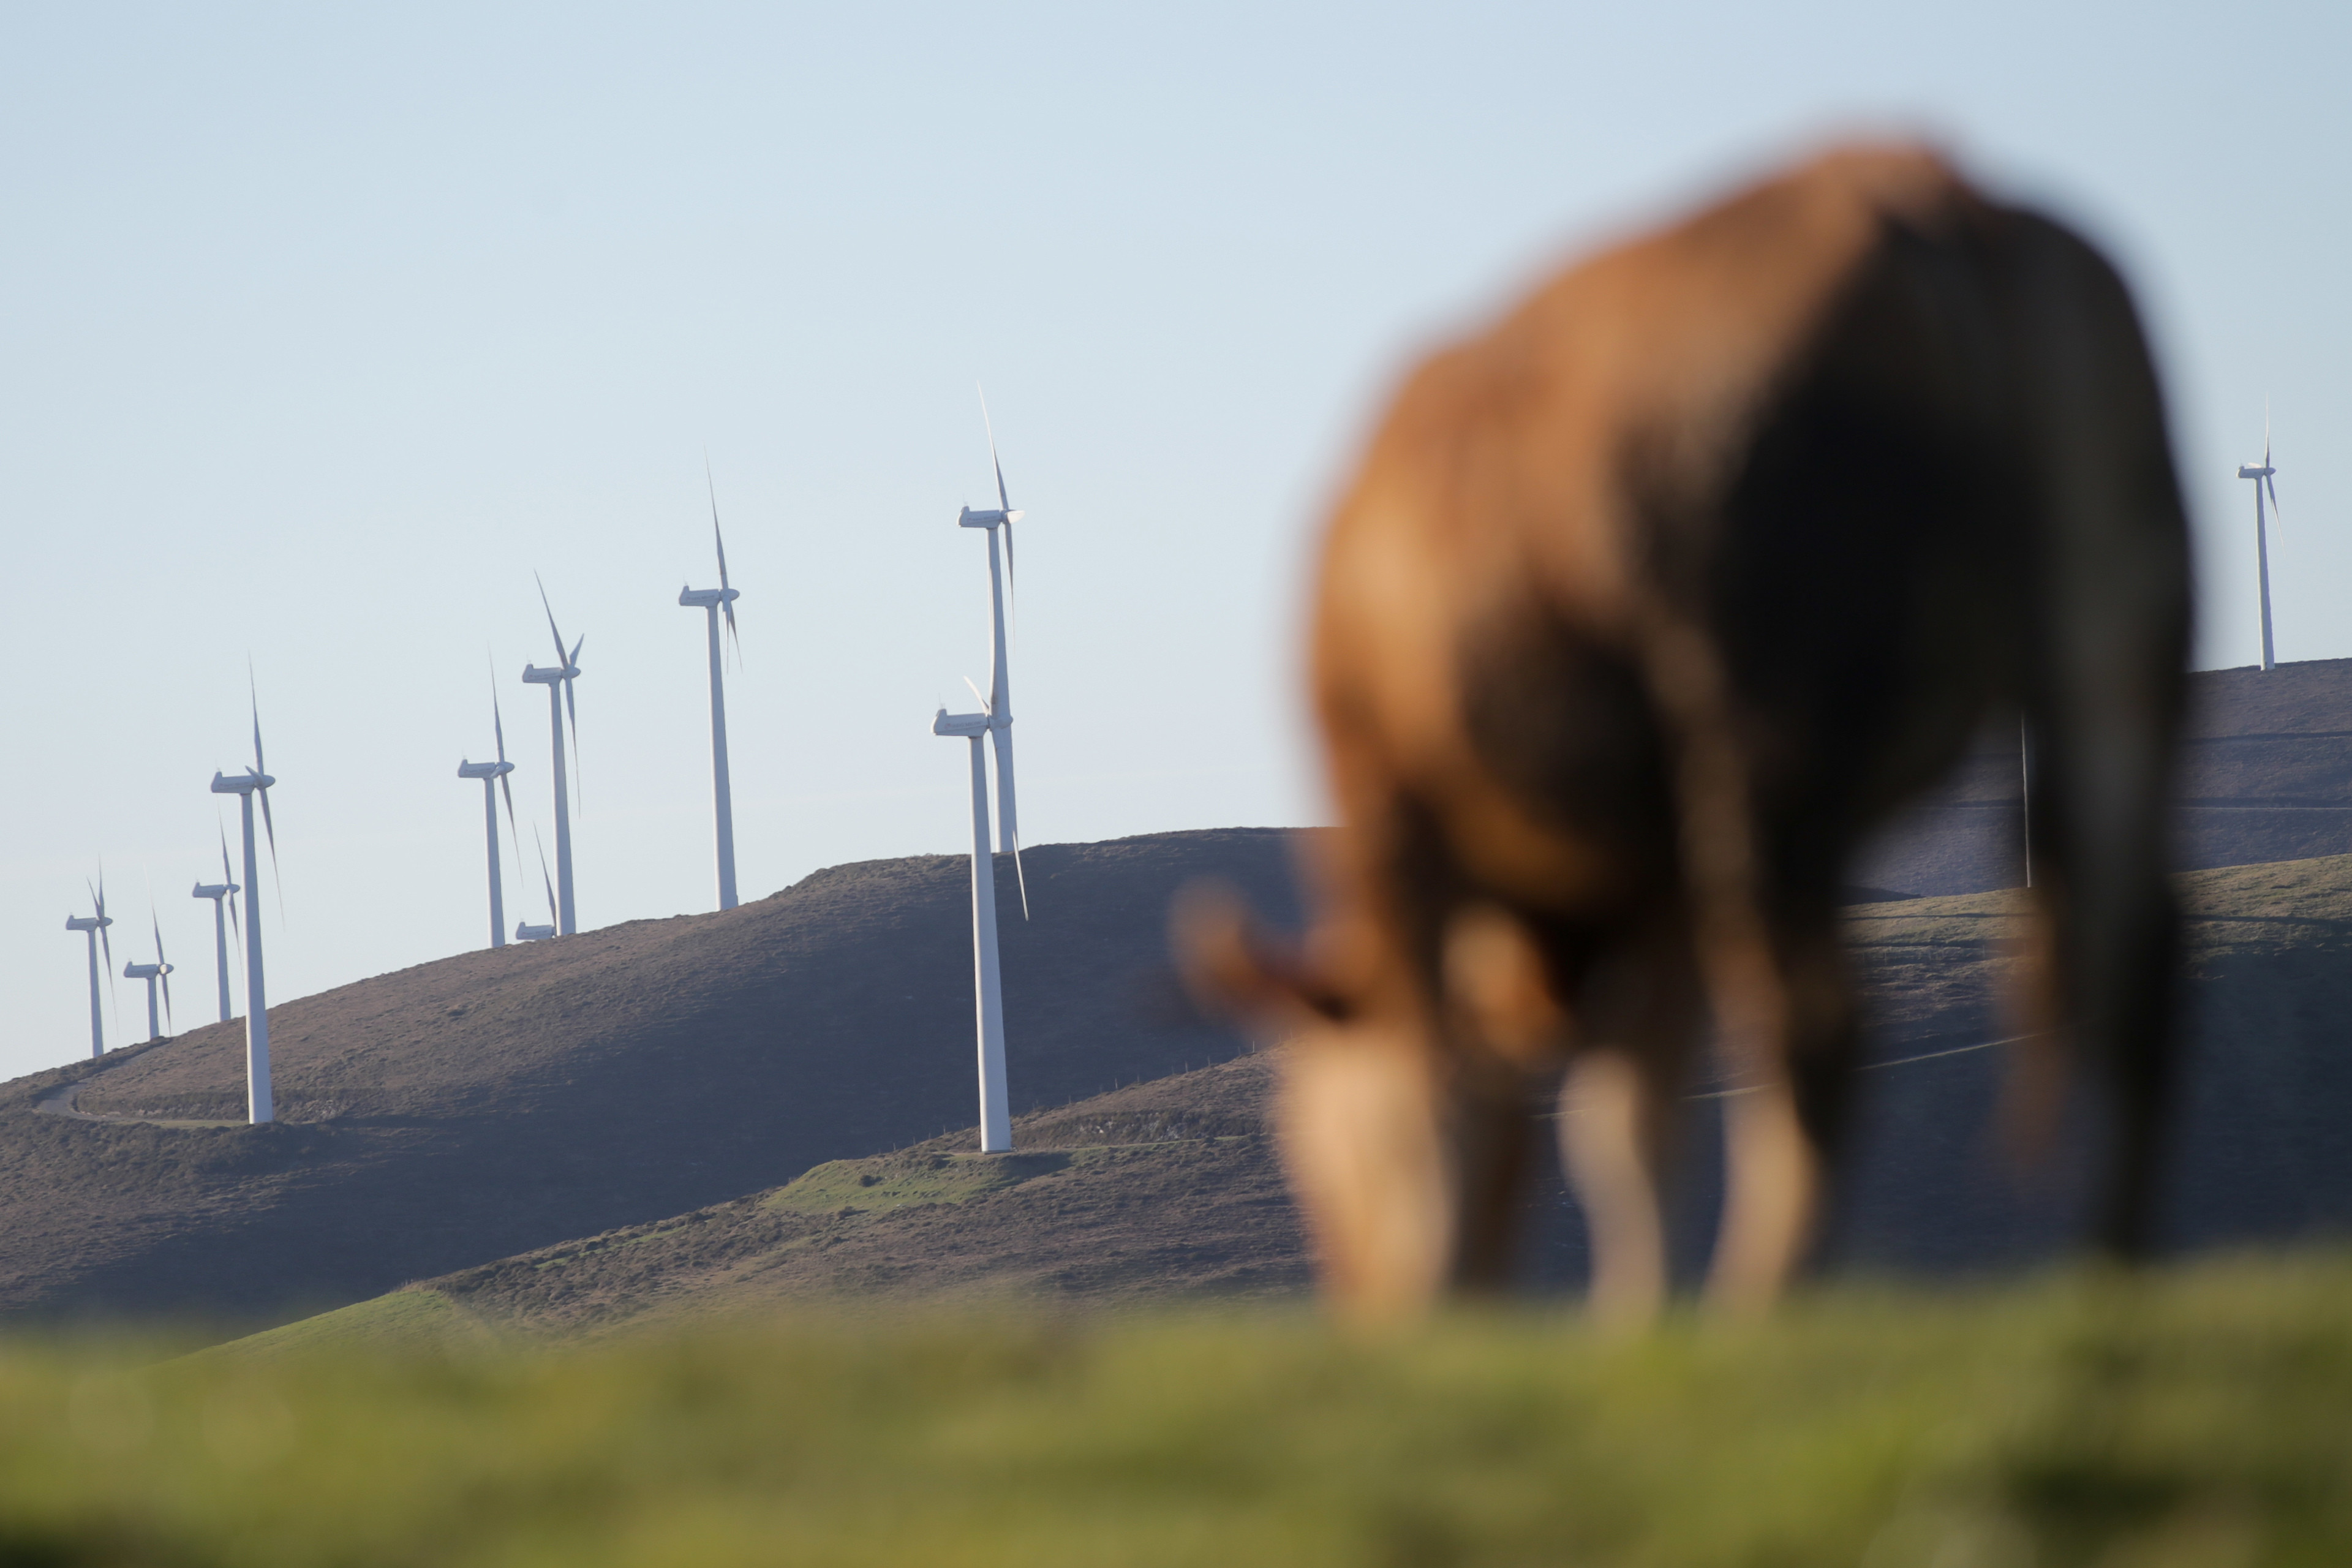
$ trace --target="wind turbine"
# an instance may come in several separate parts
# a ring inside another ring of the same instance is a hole
[[[992,717],[984,702],[982,712],[950,715],[942,705],[935,714],[933,734],[967,738],[970,747],[972,825],[971,891],[974,943],[976,1025],[982,1152],[1010,1152],[1011,1147],[1003,1027],[986,766],[982,741],[992,732]]]
[[[237,923],[235,896],[241,889],[232,875],[224,830],[220,838],[224,877],[220,884],[195,884],[192,890],[192,897],[210,900],[215,903],[219,1021],[227,1023],[233,1016],[228,960],[230,929]]]
[[[541,582],[539,585],[559,662],[555,667],[544,668],[527,664],[521,679],[527,683],[546,685],[550,690],[553,755],[553,784],[557,844],[556,880],[559,892],[558,925],[561,934],[574,934],[576,926],[568,795],[569,785],[564,756],[565,711],[570,709],[573,730],[574,760],[576,764],[576,711],[572,685],[580,672],[576,662],[584,634],[566,654]]]
[[[2256,531],[2262,670],[2268,671],[2275,668],[2267,552],[2267,531],[2264,507],[2265,490],[2273,510],[2277,507],[2271,455],[2269,423],[2266,408],[2263,458],[2260,465],[2242,465],[2236,472],[2239,479],[2253,479],[2256,502]]]
[[[257,912],[252,938],[245,942],[247,1020],[247,1056],[249,1121],[256,1125],[274,1121],[260,918]],[[253,812],[257,795],[275,868],[274,819],[269,808],[268,790],[278,781],[265,772],[257,697],[254,703],[254,763],[241,776],[228,777],[216,771],[210,787],[214,794],[240,796],[245,886],[249,889],[257,884],[257,849]]]
[[[959,526],[986,530],[992,598],[992,651],[991,688],[983,702],[984,715],[995,751],[998,828],[1000,838],[1013,854],[1024,919],[1028,918],[1024,878],[1021,870],[1011,730],[1013,720],[1010,702],[1007,651],[1006,592],[1014,574],[1012,525],[1025,514],[1011,507],[983,395],[981,401],[1000,502],[999,509],[978,510],[964,505],[960,511]],[[1004,536],[1001,569],[998,539],[1000,527]]]
[[[147,1039],[153,1041],[163,1037],[158,1020],[157,995],[159,982],[162,987],[164,1017],[170,1017],[170,1003],[168,975],[174,971],[165,959],[160,935],[160,922],[151,911],[157,960],[152,963],[125,963],[124,977],[145,981],[150,1035]]]
[[[496,795],[504,791],[510,828],[514,826],[514,814],[508,777],[514,765],[504,757],[502,719],[496,700],[493,681],[494,729],[498,755],[496,763],[475,763],[462,759],[457,775],[462,779],[480,779],[485,787],[485,816],[488,873],[488,894],[491,945],[495,948],[505,945],[501,871],[497,823]]]
[[[96,913],[91,917],[67,917],[65,930],[84,932],[88,939],[91,1028],[91,1055],[94,1059],[104,1053],[99,958],[100,944],[104,943],[107,971],[111,971],[110,941],[104,933],[113,922],[105,913],[102,872],[98,885],[89,888]]]
[[[548,881],[544,846],[539,839],[535,826],[534,836],[542,869],[542,878],[547,889],[550,920],[546,925],[518,924],[515,934],[518,941],[527,942],[549,940],[557,934],[557,900],[552,881]]]
[[[677,602],[682,606],[703,607],[707,615],[716,831],[719,909],[725,910],[738,907],[731,809],[731,795],[722,685],[722,667],[719,623],[723,609],[729,637],[740,653],[733,602],[741,595],[730,584],[715,499],[715,483],[707,467],[720,588],[697,591],[683,585]]]

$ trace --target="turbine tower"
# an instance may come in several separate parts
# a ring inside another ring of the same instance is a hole
[[[740,595],[730,584],[715,500],[715,484],[707,468],[720,586],[717,589],[695,590],[683,585],[677,602],[680,605],[706,609],[711,717],[719,909],[732,910],[739,904],[735,866],[730,784],[722,681],[722,666],[719,622],[723,609],[730,641],[735,643],[740,665],[740,649],[733,603]]]
[[[1007,648],[1006,599],[1014,574],[1012,524],[1021,520],[1024,512],[1011,508],[983,395],[981,403],[1000,500],[999,509],[978,510],[966,506],[960,510],[959,526],[986,530],[992,599],[992,656],[990,690],[983,701],[984,716],[995,752],[998,834],[1006,847],[1013,852],[1024,920],[1028,917],[1024,879],[1018,862],[1019,838],[1011,729],[1013,721],[1010,700]],[[1003,535],[1001,567],[998,536],[1001,528]]]
[[[544,847],[539,840],[535,826],[534,836],[542,869],[542,879],[546,886],[550,917],[550,922],[541,926],[518,922],[515,934],[518,941],[530,942],[549,940],[558,934],[556,894],[552,882],[548,880]]]
[[[91,1031],[91,1055],[94,1059],[104,1054],[100,973],[100,947],[104,943],[107,971],[110,973],[110,940],[104,934],[113,922],[105,913],[102,872],[100,882],[89,889],[96,912],[93,917],[67,917],[65,930],[85,933],[88,939]]]
[[[174,971],[165,959],[160,935],[160,923],[151,910],[156,954],[153,963],[125,963],[124,977],[145,981],[148,1016],[150,1031],[148,1038],[151,1042],[163,1037],[158,1018],[157,997],[159,982],[162,988],[164,1017],[171,1016],[168,975]]]
[[[2254,479],[2261,656],[2261,669],[2266,672],[2275,668],[2267,551],[2267,521],[2263,506],[2266,489],[2272,510],[2277,506],[2271,457],[2271,443],[2266,412],[2263,458],[2260,465],[2242,465],[2237,471],[2238,478]]]
[[[274,1121],[260,916],[257,914],[252,940],[246,943],[247,1056],[249,1121],[256,1125]],[[274,822],[267,793],[278,781],[264,771],[262,741],[256,700],[254,710],[254,762],[240,776],[229,777],[216,772],[210,787],[215,795],[238,795],[241,804],[245,886],[249,889],[257,883],[257,850],[253,807],[257,795],[275,867]]]
[[[972,829],[971,889],[974,949],[980,1121],[982,1152],[1010,1152],[1012,1145],[1009,1114],[986,765],[982,742],[992,730],[990,712],[950,715],[942,706],[935,714],[933,734],[966,738],[970,747]]]
[[[494,725],[498,756],[496,763],[475,763],[462,759],[457,775],[462,779],[480,779],[485,788],[485,816],[488,874],[488,896],[491,947],[505,945],[501,871],[496,807],[498,792],[504,791],[510,829],[514,826],[514,814],[508,777],[514,765],[504,757],[502,717],[499,711],[493,683]]]
[[[572,685],[580,672],[576,662],[584,634],[566,654],[541,583],[539,586],[559,661],[555,667],[544,668],[527,664],[521,679],[527,683],[547,685],[550,694],[553,754],[553,787],[557,843],[556,884],[559,894],[558,927],[561,934],[574,934],[576,924],[568,793],[570,788],[564,755],[566,710],[570,710],[573,731],[574,761],[576,765],[576,711]]]
[[[232,875],[224,831],[220,839],[224,875],[220,884],[195,884],[192,890],[192,897],[211,900],[215,905],[219,1022],[227,1023],[233,1016],[228,958],[230,931],[237,923],[235,896],[241,889]]]

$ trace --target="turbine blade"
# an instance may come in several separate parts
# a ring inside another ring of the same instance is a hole
[[[163,948],[160,934],[160,924],[159,918],[151,907],[151,924],[157,953],[157,961],[159,964],[164,963]]]
[[[723,593],[732,588],[727,563],[715,495],[715,479],[711,474],[709,458],[706,451],[706,477],[709,493],[717,561]],[[726,601],[721,605],[730,643],[740,665],[740,638],[732,601]]]
[[[167,1035],[176,1034],[175,1022],[173,1016],[168,973],[167,969],[158,975],[162,985]]]
[[[503,742],[502,713],[497,694],[498,688],[494,662],[490,669],[490,688],[493,696],[494,732],[497,742],[497,752],[498,761],[502,763],[507,762]]]
[[[1008,630],[1010,640],[1017,647],[1017,573],[1014,563],[1013,530],[1009,510],[1003,527],[1006,563],[1006,579],[1008,604]]]
[[[519,858],[519,835],[509,782],[509,775],[501,774],[499,778],[509,821],[509,837],[518,838],[516,852],[518,856],[518,873],[521,868]]]
[[[1025,876],[1023,870],[1019,837],[1016,830],[1011,847],[1016,868],[1016,883],[1019,889],[1024,923],[1030,920],[1030,913],[1025,887]]]
[[[560,631],[557,627],[544,588],[543,582],[535,571],[534,579],[539,587],[560,668],[566,662]]]
[[[576,804],[584,804],[577,737],[575,680],[568,676],[562,681],[573,755],[572,781]],[[566,657],[564,668],[575,668],[580,648],[584,643],[584,634],[576,641],[570,655]]]
[[[254,753],[255,757],[254,769],[256,773],[266,773],[263,758],[263,744],[257,712],[257,688],[254,683],[250,658],[248,661],[249,689],[253,723]]]
[[[235,885],[235,877],[232,872],[229,852],[226,841],[225,826],[219,821],[216,811],[216,827],[218,831],[224,873],[223,881],[225,885]]]
[[[546,891],[551,924],[560,926],[555,893],[547,867],[543,842],[535,822],[534,828],[534,838],[542,869],[542,878]]]
[[[983,713],[992,716],[992,707],[988,697],[984,696],[971,678],[967,676],[963,678],[965,685],[972,692]]]
[[[1000,508],[1008,514],[1011,510],[1001,465],[993,440],[992,425],[985,401],[984,389],[977,387],[983,415],[984,427],[987,433],[992,462],[1000,496]]]
[[[281,922],[285,915],[282,892],[282,877],[275,847],[274,822],[267,789],[257,789],[254,792],[259,798],[269,846],[274,887],[280,908]]]
[[[709,488],[718,567],[720,575],[722,590],[730,586],[723,543],[723,539],[715,496],[715,480],[706,452],[706,476]]]

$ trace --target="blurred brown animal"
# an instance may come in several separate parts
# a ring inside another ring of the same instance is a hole
[[[1736,1309],[1769,1304],[1808,1252],[1845,1123],[1857,1051],[1856,998],[1839,931],[1840,887],[1862,837],[1952,766],[1988,716],[2015,708],[2032,727],[2036,939],[2019,1008],[2042,1029],[2041,1071],[2020,1074],[2046,1126],[2069,1053],[2101,1066],[2118,1114],[2098,1239],[2125,1256],[2147,1247],[2159,1124],[2172,1075],[2168,991],[2178,932],[2162,840],[2190,624],[2188,542],[2154,371],[2125,287],[2092,247],[2051,219],[1989,201],[1924,149],[1844,147],[1561,275],[1486,331],[1432,357],[1407,379],[1328,530],[1316,604],[1311,682],[1340,822],[1318,858],[1319,917],[1297,952],[1259,940],[1232,901],[1195,897],[1177,921],[1187,969],[1203,993],[1294,1030],[1280,1123],[1328,1289],[1353,1314],[1389,1317],[1506,1277],[1515,1202],[1556,1080],[1567,1166],[1591,1228],[1595,1310],[1625,1320],[1654,1313],[1666,1287],[1660,1177],[1671,1119],[1708,1025],[1738,1092],[1726,1099],[1727,1194],[1708,1292]]]

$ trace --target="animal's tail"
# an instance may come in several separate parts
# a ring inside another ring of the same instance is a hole
[[[2167,820],[2189,643],[2189,542],[2156,375],[2123,283],[2089,247],[2053,223],[2021,216],[2005,247],[2011,334],[2036,502],[2023,704],[2031,731],[2029,847],[2046,949],[2030,997],[2058,1034],[2105,1075],[2115,1099],[2115,1146],[2096,1226],[2101,1245],[2126,1258],[2150,1248],[2160,1141],[2175,1074],[2172,981],[2179,922],[2167,871]],[[2025,1073],[2014,1109],[2046,1125],[2054,1116],[2063,1074]]]

